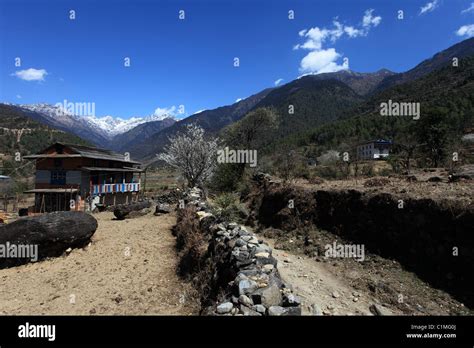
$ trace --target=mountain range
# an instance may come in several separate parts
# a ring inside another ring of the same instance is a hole
[[[280,116],[278,129],[273,136],[278,138],[287,136],[355,115],[367,103],[373,103],[374,97],[397,86],[410,83],[444,67],[452,65],[455,58],[459,60],[474,55],[474,37],[463,41],[425,60],[407,72],[397,73],[384,69],[371,73],[360,73],[348,70],[316,75],[306,75],[281,86],[266,89],[233,104],[197,113],[181,120],[176,120],[170,115],[136,117],[126,120],[110,116],[100,117],[59,114],[56,106],[44,104],[24,105],[9,105],[17,112],[33,120],[52,128],[71,133],[95,145],[119,151],[129,151],[133,157],[140,159],[149,158],[162,151],[169,138],[181,130],[189,123],[196,123],[205,129],[207,133],[217,135],[222,129],[245,116],[249,112],[260,107],[274,107]],[[1,117],[9,117],[3,113]]]

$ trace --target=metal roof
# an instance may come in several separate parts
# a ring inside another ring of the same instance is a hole
[[[358,145],[362,145],[371,143],[382,144],[392,144],[392,142],[391,140],[379,139],[373,139],[375,140],[371,140],[359,143]]]
[[[114,152],[110,150],[80,145],[60,143],[56,143],[34,155],[24,156],[25,159],[48,158],[60,158],[79,157],[108,160],[117,161],[133,164],[140,164],[140,162],[130,160],[126,160],[124,155]],[[76,154],[45,154],[45,152],[53,147],[55,148],[62,147],[66,147],[72,150]]]
[[[58,188],[54,189],[35,189],[24,191],[24,193],[72,193],[78,192],[78,189],[63,189]]]
[[[126,167],[122,168],[118,168],[100,167],[82,167],[81,170],[88,171],[100,171],[119,172],[143,172],[143,170],[142,169]]]

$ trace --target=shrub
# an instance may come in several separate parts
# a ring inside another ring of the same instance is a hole
[[[367,176],[369,177],[374,176],[374,166],[370,163],[362,167],[362,175]]]
[[[228,192],[236,190],[243,173],[243,167],[239,164],[224,163],[218,165],[212,177],[209,185],[212,190],[218,192]]]
[[[339,179],[345,177],[345,175],[339,167],[340,166],[334,165],[329,165],[325,166],[317,166],[315,169],[315,175],[325,179]]]
[[[235,194],[231,193],[223,193],[215,198],[212,204],[211,209],[212,213],[220,220],[226,222],[233,222],[231,221],[241,222],[243,214],[244,209],[238,198]]]
[[[201,231],[199,227],[199,221],[196,216],[196,209],[193,207],[189,207],[185,209],[178,210],[177,224],[173,227],[173,233],[176,237],[177,249],[180,250],[180,262],[178,268],[179,274],[183,276],[195,273],[201,269],[204,262],[208,244],[207,242],[207,238]]]

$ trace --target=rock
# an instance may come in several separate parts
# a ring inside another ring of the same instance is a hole
[[[246,227],[241,225],[239,225],[238,228],[239,228],[239,232],[241,231],[245,233],[248,233],[248,231]]]
[[[233,308],[233,304],[230,302],[226,302],[217,306],[217,310],[216,308],[217,313],[222,314],[229,313]]]
[[[433,177],[429,177],[427,181],[430,182],[441,182],[444,180],[441,177],[437,176],[431,176]]]
[[[125,204],[117,205],[114,209],[114,214],[117,219],[122,220],[126,218],[131,212],[135,211],[139,211],[150,207],[152,202],[148,201],[144,201],[142,202],[136,202],[129,204]]]
[[[270,256],[269,253],[265,252],[258,252],[260,253],[256,253],[255,256],[255,257],[260,258],[268,258]]]
[[[253,269],[248,269],[242,270],[238,273],[241,274],[242,274],[248,277],[253,276],[255,276],[259,274],[259,271],[257,269],[251,268]]]
[[[264,264],[262,268],[265,273],[269,273],[273,271],[274,267],[274,265],[272,264]]]
[[[240,295],[238,299],[239,302],[244,305],[248,307],[252,307],[253,306],[253,302],[248,296],[244,295]]]
[[[172,210],[169,204],[165,203],[161,203],[157,205],[155,209],[155,215],[167,214],[171,212]]]
[[[196,201],[201,199],[203,195],[202,192],[202,190],[196,187],[192,187],[194,188],[189,189],[186,193],[187,198],[192,201]]]
[[[196,214],[198,215],[199,220],[202,220],[208,217],[212,217],[213,215],[213,214],[206,212],[202,211],[198,211]]]
[[[287,311],[288,310],[280,306],[270,306],[268,310],[268,315],[271,316],[281,316],[286,314]]]
[[[301,301],[299,297],[291,293],[283,295],[283,306],[286,307],[290,307],[299,306],[301,303]]]
[[[391,311],[387,308],[377,304],[372,304],[369,309],[374,315],[383,316],[392,315]]]
[[[281,293],[279,287],[275,281],[271,280],[271,283],[267,287],[261,288],[256,291],[252,294],[252,299],[254,299],[254,303],[261,303],[267,307],[276,306],[280,305],[282,300]],[[259,300],[255,301],[254,296],[256,298],[260,297]]]
[[[242,280],[247,280],[248,278],[248,276],[243,272],[239,272],[235,279],[234,279],[236,283],[238,283]]]
[[[239,238],[238,238],[235,243],[236,246],[241,247],[246,245],[246,243],[243,239]]]
[[[230,229],[231,230],[237,227],[239,227],[239,225],[238,224],[234,222],[231,222],[227,224],[227,229]]]
[[[8,244],[13,245],[37,245],[37,255],[30,255],[41,259],[48,257],[54,257],[61,256],[67,249],[72,248],[84,247],[89,243],[98,226],[97,221],[93,216],[83,212],[68,211],[66,212],[56,212],[35,216],[23,217],[10,223],[0,225],[0,244],[6,247]],[[2,257],[0,260],[0,268],[10,267],[26,263],[32,261],[37,261],[30,258]]]
[[[256,253],[265,252],[269,253],[271,256],[272,248],[265,244],[261,244],[257,246],[256,245],[255,251]]]
[[[299,307],[289,307],[285,308],[286,310],[284,314],[282,315],[291,316],[301,316],[301,307],[297,306]]]
[[[252,262],[252,257],[251,259],[250,254],[248,251],[242,250],[237,253],[235,253],[236,249],[235,248],[232,252],[232,254],[237,261],[236,264],[239,267],[253,263]]]
[[[205,210],[207,207],[207,203],[202,201],[198,203],[198,208],[199,206],[200,210]]]
[[[253,237],[251,237],[248,241],[249,244],[253,244],[258,245],[259,243],[257,238]]]
[[[311,307],[312,315],[318,316],[322,316],[323,314],[323,313],[320,307],[316,304],[312,304]]]
[[[257,266],[258,265],[264,265],[271,264],[272,266],[276,268],[278,262],[276,259],[271,256],[270,256],[266,258],[262,257],[256,259]]]
[[[340,296],[340,295],[337,291],[333,291],[332,293],[332,297],[335,298],[339,298]]]
[[[258,288],[258,284],[255,281],[247,279],[243,279],[245,280],[240,280],[238,284],[239,294],[240,295],[245,295],[253,292],[254,291]]]
[[[281,282],[281,287],[290,292],[293,292],[293,286],[290,284],[285,282]]]
[[[259,313],[260,313],[264,314],[266,311],[266,307],[260,304],[258,304],[254,306],[253,305],[253,309]]]
[[[262,314],[245,306],[246,305],[242,305],[241,304],[240,309],[244,316],[261,316]],[[264,310],[263,314],[265,312]]]

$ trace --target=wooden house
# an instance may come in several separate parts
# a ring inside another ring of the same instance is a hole
[[[74,210],[92,210],[99,204],[105,206],[129,203],[138,199],[142,170],[138,167],[140,163],[132,160],[127,156],[107,150],[85,146],[56,143],[34,155],[25,156],[24,159],[36,160],[35,188],[24,193],[35,193],[34,212],[38,213],[55,211]]]

